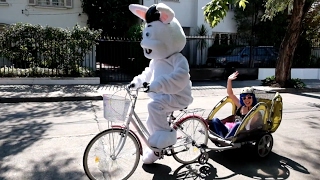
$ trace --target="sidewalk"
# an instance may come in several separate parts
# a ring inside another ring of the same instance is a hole
[[[102,100],[102,94],[113,92],[128,84],[127,82],[122,83],[114,83],[99,85],[0,85],[0,103],[7,103],[30,102],[47,102],[70,101],[97,100]],[[241,88],[247,86],[251,86],[257,89],[265,91],[278,91],[284,93],[290,93],[313,92],[320,92],[320,80],[303,80],[307,86],[307,88],[301,90],[280,88],[274,88],[265,86],[261,86],[261,80],[239,80],[233,82],[233,86],[235,93],[239,92]],[[210,90],[211,95],[213,93],[217,95],[225,95],[226,81],[208,81],[206,82],[193,82],[193,90],[195,91]]]

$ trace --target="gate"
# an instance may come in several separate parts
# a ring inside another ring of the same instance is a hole
[[[141,73],[149,64],[150,60],[144,57],[143,51],[140,45],[140,40],[118,39],[108,39],[106,40],[99,40],[97,45],[96,52],[97,68],[97,72],[100,77],[100,83],[102,84],[110,82],[127,82],[132,81],[133,77]]]

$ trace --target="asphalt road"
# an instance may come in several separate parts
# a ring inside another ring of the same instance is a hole
[[[81,101],[75,102],[28,103],[1,104],[0,119],[0,180],[83,180],[87,179],[82,167],[82,155],[87,144],[95,134],[108,127],[108,123],[103,118],[102,101]],[[177,162],[171,157],[166,157],[153,165],[145,166],[140,162],[136,171],[130,179],[136,180],[203,179],[230,179],[234,180],[253,179],[282,179],[299,180],[303,179],[314,180],[319,180],[320,174],[320,151],[319,147],[320,141],[320,94],[311,93],[299,94],[287,94],[282,94],[284,103],[283,121],[277,131],[273,134],[274,142],[273,151],[266,160],[257,160],[250,158],[251,154],[242,149],[219,152],[209,152],[210,157],[208,164],[202,165],[195,163],[188,166],[182,165]],[[195,101],[189,108],[201,107],[207,110],[202,116],[206,116],[212,108],[223,96],[217,95],[210,90],[194,91]],[[137,111],[142,119],[146,119],[147,113],[145,108],[146,98],[141,98],[137,107]],[[190,167],[198,172],[198,177],[190,171]]]

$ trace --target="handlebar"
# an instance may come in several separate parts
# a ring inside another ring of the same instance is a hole
[[[133,87],[131,83],[129,86],[125,86],[124,88],[127,92],[128,95],[134,98],[136,98],[138,96],[138,92],[142,91],[140,92],[144,92],[146,91],[141,89],[147,89],[144,87],[139,87],[135,89],[131,89],[135,86],[133,84]]]

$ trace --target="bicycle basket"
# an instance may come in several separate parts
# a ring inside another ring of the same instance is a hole
[[[126,98],[128,97],[123,97],[112,94],[104,94],[103,97],[104,114],[104,118],[109,121],[114,121],[112,122],[119,121],[125,121],[126,117],[130,104],[130,99]]]

